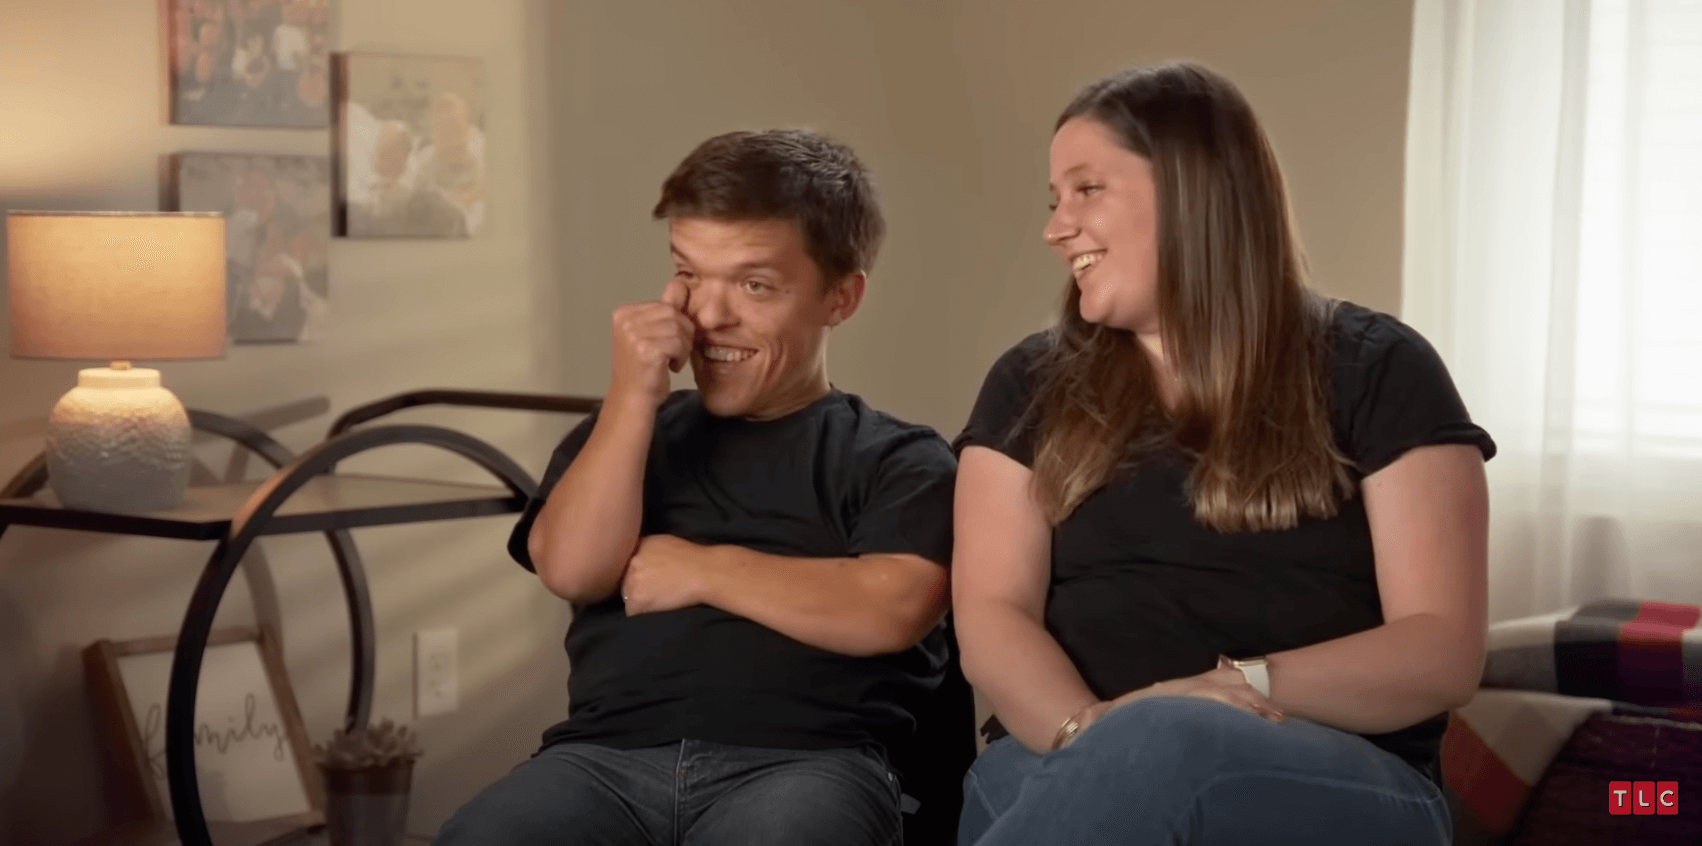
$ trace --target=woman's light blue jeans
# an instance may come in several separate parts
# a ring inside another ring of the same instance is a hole
[[[1415,768],[1357,735],[1292,717],[1277,723],[1210,699],[1154,696],[1116,709],[1084,731],[1070,747],[1044,756],[1035,756],[1010,736],[995,742],[978,758],[966,778],[959,846],[1048,846],[1052,844],[1196,844],[1206,846],[1237,844],[1332,846],[1446,846],[1452,840],[1452,825],[1441,790]]]

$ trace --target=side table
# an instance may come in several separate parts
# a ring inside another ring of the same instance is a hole
[[[518,513],[536,490],[535,482],[516,462],[486,442],[444,427],[407,424],[355,429],[358,425],[405,408],[428,404],[589,414],[599,401],[581,397],[429,389],[398,395],[355,408],[337,420],[326,439],[297,457],[265,433],[239,420],[191,409],[191,424],[198,430],[229,438],[272,464],[277,472],[262,482],[191,487],[180,507],[141,514],[113,514],[64,509],[46,491],[45,459],[38,457],[0,490],[0,536],[12,524],[108,533],[217,542],[190,600],[177,637],[167,694],[164,749],[174,823],[150,820],[133,823],[88,842],[101,844],[178,842],[186,846],[213,846],[216,828],[219,846],[311,843],[311,826],[276,832],[264,825],[208,824],[202,806],[194,759],[194,712],[202,660],[216,610],[240,560],[261,536],[310,532],[324,533],[336,558],[350,617],[353,660],[345,729],[368,724],[374,676],[374,628],[367,585],[350,529]],[[334,473],[336,464],[371,449],[401,444],[428,445],[461,455],[491,474],[501,485],[475,485],[410,478]]]

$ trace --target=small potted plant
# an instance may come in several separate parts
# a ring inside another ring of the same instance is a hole
[[[313,747],[326,795],[326,834],[332,846],[399,846],[404,839],[413,764],[423,753],[413,732],[386,719],[380,725],[352,731],[335,730],[330,743]]]

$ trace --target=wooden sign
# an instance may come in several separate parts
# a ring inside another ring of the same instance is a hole
[[[196,705],[195,734],[197,777],[207,820],[239,823],[287,819],[307,824],[322,819],[323,800],[311,747],[273,636],[267,630],[237,629],[214,632],[205,651]],[[124,642],[100,640],[83,651],[90,692],[118,769],[129,819],[169,819],[171,815],[165,756],[165,707],[175,639],[170,637]]]

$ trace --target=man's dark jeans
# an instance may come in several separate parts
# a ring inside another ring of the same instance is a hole
[[[874,754],[856,750],[801,751],[752,748],[688,740],[666,746],[626,751],[587,744],[563,744],[547,748],[477,795],[444,825],[434,846],[564,846],[568,844],[607,844],[611,846],[755,846],[796,843],[826,846],[894,846],[901,843],[900,791],[897,779]]]

